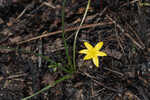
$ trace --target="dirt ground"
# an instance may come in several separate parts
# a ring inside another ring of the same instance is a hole
[[[66,80],[28,100],[150,100],[150,0],[91,0],[91,4],[87,14],[86,18],[77,38],[76,63],[77,67],[77,71],[71,79]],[[54,69],[49,67],[51,63],[39,56],[34,55],[35,52],[41,54],[64,66],[67,64],[67,59],[65,53],[64,43],[62,39],[62,23],[61,18],[62,4],[63,0],[0,0],[0,100],[20,100],[33,94],[66,74],[57,68],[55,72]],[[65,36],[69,49],[70,56],[72,54],[74,35],[80,24],[88,2],[88,0],[67,0],[65,10],[65,29],[66,33]],[[101,58],[100,56],[100,67],[96,68],[92,61],[83,61],[83,55],[78,54],[78,51],[84,48],[83,41],[87,41],[93,45],[100,41],[104,41],[104,45],[102,51],[106,52],[108,56]],[[26,53],[22,51],[19,51],[19,49],[30,51],[33,53]],[[3,47],[15,48],[16,50],[1,48]]]

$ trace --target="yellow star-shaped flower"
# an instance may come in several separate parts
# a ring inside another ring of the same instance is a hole
[[[103,44],[103,42],[98,42],[94,48],[91,44],[87,43],[89,42],[84,42],[84,44],[87,49],[80,50],[79,53],[87,54],[86,55],[84,58],[84,60],[87,60],[92,59],[94,64],[97,66],[95,67],[99,67],[99,61],[98,56],[107,56],[107,54],[99,50],[102,48]]]

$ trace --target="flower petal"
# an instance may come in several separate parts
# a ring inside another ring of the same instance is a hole
[[[82,49],[84,50],[80,50],[79,53],[87,54],[88,50],[86,49]]]
[[[85,47],[88,49],[92,49],[94,47],[92,45],[87,42],[84,42]]]
[[[92,58],[90,55],[86,55],[84,58],[84,60],[88,60]]]
[[[92,59],[94,64],[97,66],[95,67],[99,67],[99,60],[97,56],[96,57],[92,57],[94,58]]]
[[[97,50],[100,50],[102,48],[103,44],[103,42],[98,42],[94,48]]]
[[[106,56],[108,55],[104,52],[102,52],[100,51],[95,54],[98,56]]]

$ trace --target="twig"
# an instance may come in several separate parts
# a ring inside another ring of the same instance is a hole
[[[16,19],[17,20],[22,17],[28,8],[28,5],[19,15]]]
[[[125,31],[120,25],[116,23],[117,22],[113,20],[110,16],[106,15],[107,18],[111,21],[120,29],[123,34]]]
[[[39,39],[38,42],[38,46],[37,44],[38,48],[38,53],[42,55],[42,50],[43,44],[42,46],[43,42],[42,44],[42,39]],[[38,56],[38,67],[41,68],[42,66],[42,57],[40,56]]]
[[[28,75],[25,73],[20,73],[22,74],[8,76],[7,79],[11,79],[21,77]]]
[[[100,82],[99,83],[96,79],[96,77],[92,76],[89,74],[85,72],[84,71],[84,75],[85,75],[90,78],[96,83],[101,86],[102,86],[107,89],[115,92],[121,92],[119,90],[109,87]]]
[[[134,1],[130,1],[129,4],[133,4],[139,1],[140,0],[132,0]],[[128,5],[128,3],[124,3],[124,4],[120,6],[123,7],[127,5]]]
[[[50,2],[43,2],[42,4],[52,8],[55,9],[57,8]]]
[[[145,48],[145,46],[143,42],[136,32],[131,26],[132,25],[127,24],[131,30],[135,35],[139,42],[142,44],[143,48]]]
[[[46,31],[43,32],[42,35],[31,38],[23,41],[21,41],[17,43],[18,45],[31,41],[36,40],[40,38],[49,37],[47,36],[55,35],[63,32],[61,31],[63,30],[58,30],[60,31],[51,32],[49,33]],[[104,22],[106,23],[101,23],[91,24],[85,25],[80,27],[82,29],[86,29],[87,28],[101,26],[106,25],[110,25],[113,23],[111,22]],[[74,28],[69,28],[64,31],[66,32],[73,31],[78,29],[79,27],[72,27]],[[46,35],[46,33],[47,33],[47,34]]]
[[[122,77],[124,76],[124,74],[120,72],[113,70],[109,68],[104,67],[104,69],[110,71],[119,75]]]
[[[125,31],[120,25],[115,22],[117,21],[115,21],[110,17],[107,15],[105,16],[110,20],[115,24],[116,24],[116,26],[120,29],[122,33],[126,33],[124,35],[128,37],[130,39],[131,39],[132,42],[141,49],[144,49],[143,45],[142,47],[141,44],[138,43],[129,33],[125,32]]]
[[[98,82],[99,81],[94,80],[94,82],[101,86],[102,86],[107,89],[112,91],[120,93],[119,92],[121,91],[118,90],[107,86],[102,83]]]
[[[141,49],[144,49],[144,47],[139,44],[129,33],[125,33],[125,37],[126,36],[137,46]]]

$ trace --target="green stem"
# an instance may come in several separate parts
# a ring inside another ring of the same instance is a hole
[[[76,57],[76,43],[78,34],[83,23],[85,19],[90,5],[91,1],[92,0],[88,0],[88,3],[83,17],[79,27],[77,31],[76,32],[74,39],[73,50],[73,65],[75,71],[76,69],[76,59],[75,61]]]
[[[57,80],[51,85],[49,85],[35,93],[30,96],[24,98],[21,100],[27,100],[33,97],[34,96],[35,96],[45,91],[59,83],[67,79],[71,78],[71,75],[67,75],[63,77],[58,80]]]
[[[65,52],[68,60],[68,64],[72,67],[72,65],[71,58],[70,58],[67,44],[65,37],[64,21],[65,11],[65,6],[66,0],[63,0],[63,4],[62,13],[62,37],[64,42]]]
[[[23,52],[29,54],[34,54],[36,56],[40,56],[47,61],[53,64],[54,64],[62,70],[66,72],[67,73],[72,73],[70,71],[65,68],[61,66],[57,63],[54,61],[50,59],[46,56],[44,56],[41,54],[30,51],[25,50],[21,49],[8,47],[0,46],[0,49],[6,49],[16,51]]]

